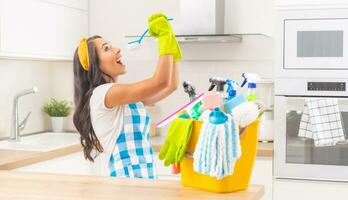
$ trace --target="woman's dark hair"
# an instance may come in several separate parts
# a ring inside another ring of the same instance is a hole
[[[98,86],[107,83],[103,77],[103,73],[99,67],[99,62],[95,46],[93,40],[101,37],[96,35],[91,37],[87,39],[88,43],[89,61],[89,68],[86,72],[81,65],[78,57],[77,50],[75,51],[73,63],[74,79],[74,96],[75,110],[73,118],[73,122],[81,136],[80,141],[83,147],[84,154],[85,158],[93,162],[96,155],[92,157],[91,155],[92,149],[97,150],[98,153],[103,152],[103,148],[100,143],[96,135],[92,126],[90,113],[90,109],[89,102],[94,88]]]

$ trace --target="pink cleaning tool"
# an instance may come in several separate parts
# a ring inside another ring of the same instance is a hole
[[[204,93],[203,93],[199,95],[194,99],[179,109],[162,120],[156,124],[157,129],[158,128],[164,126],[169,123],[176,118],[179,113],[184,110],[188,110],[195,106],[198,103],[202,100],[205,95]]]
[[[204,110],[212,110],[217,107],[221,107],[222,105],[222,98],[220,94],[218,93],[209,93],[211,94],[206,94],[203,99],[203,106]]]

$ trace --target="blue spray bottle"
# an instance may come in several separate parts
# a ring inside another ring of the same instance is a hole
[[[230,100],[236,96],[237,92],[236,93],[236,88],[238,85],[238,83],[236,81],[228,79],[229,80],[226,80],[227,87],[226,92],[227,92],[227,96],[226,99],[229,100]]]
[[[239,86],[237,82],[233,80],[227,80],[226,83],[227,83],[227,87],[226,92],[227,92],[227,96],[224,100],[223,104],[223,108],[226,113],[232,113],[232,111],[235,107],[244,102],[247,101],[247,100],[243,94],[241,94],[237,96],[237,90],[236,90]]]

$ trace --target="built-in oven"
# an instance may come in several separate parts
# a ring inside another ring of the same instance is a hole
[[[341,80],[329,80],[323,81],[313,80],[300,81],[295,79],[281,80],[276,81],[276,87],[283,87],[283,89],[278,88],[275,98],[275,131],[274,138],[274,175],[278,178],[290,178],[320,180],[348,181],[348,143],[346,139],[348,136],[348,97],[346,89],[347,81]],[[315,138],[311,137],[305,137],[299,131],[308,128],[302,126],[303,122],[303,116],[307,108],[307,99],[312,99],[337,100],[337,116],[339,116],[335,125],[341,125],[343,133],[343,137],[339,142],[329,145],[321,146],[315,143]],[[289,85],[293,85],[292,92],[285,88]]]

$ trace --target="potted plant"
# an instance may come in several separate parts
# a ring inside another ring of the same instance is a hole
[[[61,132],[63,131],[64,123],[64,118],[68,116],[70,113],[72,109],[72,108],[69,103],[70,102],[64,101],[58,101],[54,98],[51,98],[50,101],[45,104],[42,110],[50,116],[53,132]]]

